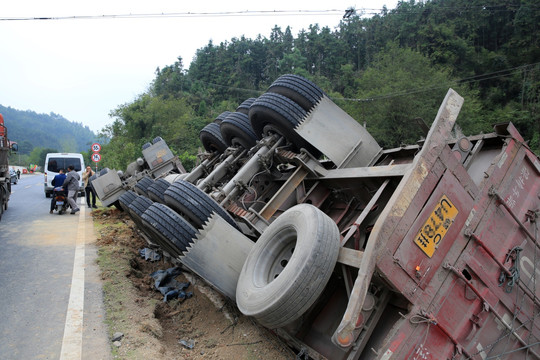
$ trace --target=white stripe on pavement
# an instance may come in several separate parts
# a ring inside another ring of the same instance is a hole
[[[84,304],[84,284],[85,248],[85,210],[84,206],[80,206],[79,219],[77,234],[72,280],[69,301],[66,318],[63,341],[60,356],[60,360],[81,359],[82,355],[83,316]]]

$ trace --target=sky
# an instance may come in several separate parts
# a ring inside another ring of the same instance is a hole
[[[147,90],[155,76],[156,69],[171,65],[181,56],[186,70],[197,50],[207,45],[210,40],[217,44],[235,37],[255,38],[259,34],[268,38],[271,30],[276,25],[285,28],[290,25],[293,35],[315,23],[335,29],[347,9],[352,7],[367,14],[379,13],[383,6],[393,10],[398,0],[366,0],[358,3],[353,0],[335,0],[327,2],[315,0],[275,0],[266,2],[238,0],[231,1],[131,0],[18,0],[0,2],[0,105],[20,110],[27,110],[48,114],[52,112],[89,127],[95,133],[114,121],[108,114],[120,105],[130,103]],[[176,16],[132,17],[137,14],[177,14]],[[32,20],[35,18],[61,18],[57,20]],[[113,16],[130,14],[130,17]]]

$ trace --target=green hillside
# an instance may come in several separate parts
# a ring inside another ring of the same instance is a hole
[[[22,111],[0,105],[0,113],[3,115],[8,132],[9,139],[18,143],[20,155],[28,155],[36,148],[43,148],[54,149],[60,152],[79,152],[88,151],[96,136],[87,126],[84,126],[80,123],[72,122],[59,115],[53,113],[49,114],[39,114],[32,111]]]

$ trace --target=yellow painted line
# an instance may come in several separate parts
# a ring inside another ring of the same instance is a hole
[[[80,205],[79,220],[76,241],[76,246],[74,259],[74,263],[71,287],[65,325],[64,334],[60,356],[60,360],[70,360],[81,359],[82,355],[83,316],[84,306],[84,290],[85,244],[85,207]]]

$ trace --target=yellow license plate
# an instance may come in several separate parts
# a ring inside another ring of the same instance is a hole
[[[418,233],[414,241],[427,256],[431,258],[451,226],[459,212],[445,194],[442,197]]]

